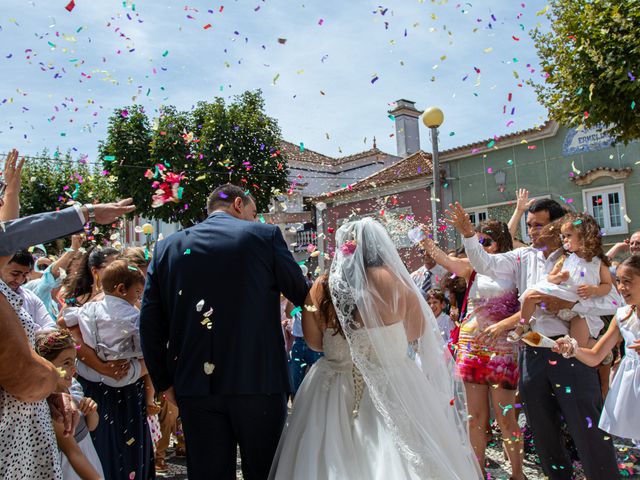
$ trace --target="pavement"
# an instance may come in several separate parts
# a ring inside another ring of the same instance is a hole
[[[616,446],[621,474],[621,478],[640,480],[640,449],[636,448],[628,441],[618,439],[614,441]],[[494,434],[494,440],[490,442],[486,452],[487,458],[487,480],[508,480],[510,475],[509,465],[502,450],[502,442]],[[182,480],[187,479],[186,459],[182,457],[176,457],[172,452],[167,459],[169,470],[167,474],[158,475],[158,479],[169,479]],[[524,471],[528,480],[543,480],[545,477],[536,462],[535,456],[527,453],[524,460]],[[243,479],[239,455],[238,462],[237,479]],[[584,478],[578,465],[576,465],[577,479]]]

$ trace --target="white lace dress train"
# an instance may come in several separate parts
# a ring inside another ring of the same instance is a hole
[[[433,435],[450,454],[450,458],[427,458],[425,471],[416,471],[397,447],[392,433],[376,408],[361,375],[353,366],[347,341],[333,330],[328,328],[323,334],[324,356],[311,368],[299,390],[280,442],[271,470],[269,479],[286,480],[299,479],[314,480],[365,479],[369,480],[436,479],[476,479],[474,466],[455,450],[461,447],[441,428],[434,428]],[[406,376],[409,371],[415,375],[415,386],[424,385],[424,379],[417,366],[407,355],[407,342],[402,323],[384,328],[385,343],[397,351],[398,373]],[[451,476],[452,462],[462,465],[458,470],[469,475]],[[426,416],[430,414],[426,396],[406,400],[423,402]],[[416,388],[416,394],[422,389]]]

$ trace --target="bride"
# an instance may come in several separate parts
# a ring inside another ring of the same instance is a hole
[[[453,361],[438,331],[434,316],[412,281],[385,229],[375,220],[367,218],[342,225],[336,236],[336,253],[329,276],[322,275],[312,287],[303,310],[303,328],[306,341],[311,348],[325,354],[312,368],[297,393],[292,413],[287,422],[270,473],[270,479],[354,479],[358,480],[445,479],[473,480],[481,478],[481,472],[469,442],[466,426],[467,416],[462,385],[454,373]]]

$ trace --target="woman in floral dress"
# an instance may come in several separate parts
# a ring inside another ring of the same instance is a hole
[[[519,376],[517,344],[506,341],[506,332],[494,336],[492,326],[506,318],[515,316],[520,310],[515,284],[502,280],[495,280],[482,275],[476,275],[467,259],[451,257],[437,247],[431,239],[427,238],[421,244],[439,264],[455,275],[465,278],[469,287],[466,308],[466,315],[462,320],[456,352],[456,364],[465,385],[468,405],[470,438],[480,465],[485,466],[486,434],[485,430],[489,420],[489,396],[491,396],[495,417],[502,433],[506,452],[511,464],[513,480],[525,479],[522,468],[522,449],[521,434],[516,417],[515,399]],[[481,224],[477,229],[479,239],[488,253],[503,253],[512,249],[512,240],[506,224],[495,220],[489,220]]]

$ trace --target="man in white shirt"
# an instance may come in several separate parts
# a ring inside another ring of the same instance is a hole
[[[423,256],[423,266],[410,274],[414,282],[422,292],[425,299],[428,291],[433,288],[439,288],[441,281],[447,273],[446,269],[436,263],[434,259],[423,249],[419,249],[419,253]]]
[[[619,478],[615,452],[611,438],[597,427],[603,404],[597,370],[572,359],[567,359],[545,348],[536,348],[525,345],[520,355],[520,379],[519,390],[544,473],[552,480],[568,480],[572,478],[572,463],[560,436],[561,416],[565,420],[570,434],[574,441],[587,478],[594,480]],[[530,206],[527,218],[528,231],[534,246],[519,248],[507,253],[488,255],[478,241],[468,216],[458,203],[449,213],[450,222],[464,237],[463,242],[469,261],[477,272],[495,278],[507,278],[515,281],[521,293],[545,277],[549,273],[561,254],[560,250],[549,252],[534,248],[541,228],[566,213],[561,205],[551,199],[540,199]],[[620,306],[624,302],[614,288],[607,296],[591,298],[574,304],[551,296],[539,294],[544,309],[531,319],[532,330],[553,338],[568,334],[568,324],[556,316],[558,310],[568,308],[580,314],[604,315],[611,311],[612,306]]]
[[[19,250],[4,267],[0,268],[0,279],[5,283],[23,299],[23,307],[31,317],[36,324],[36,331],[44,330],[57,329],[54,319],[49,314],[42,300],[33,292],[22,287],[33,268],[34,264],[34,257],[26,250]]]

